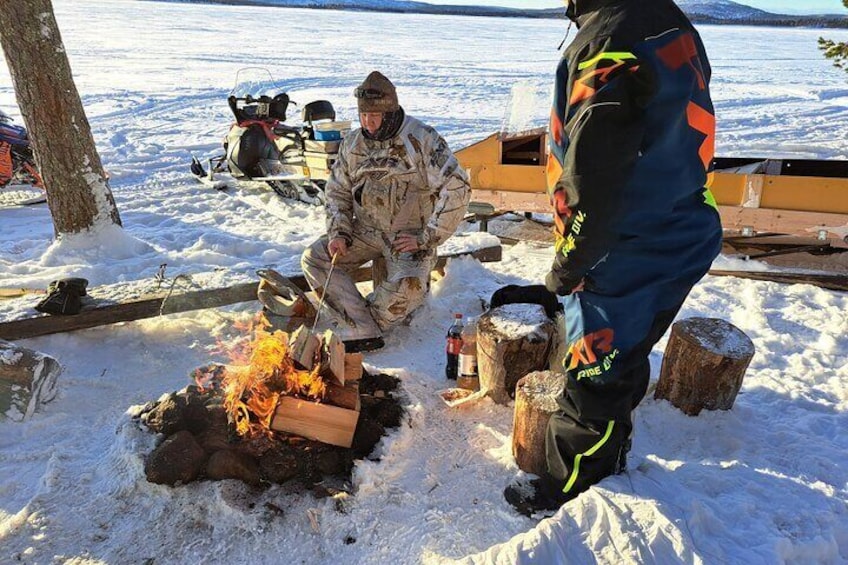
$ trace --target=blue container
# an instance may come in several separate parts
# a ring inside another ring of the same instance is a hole
[[[314,134],[315,140],[320,141],[334,141],[341,140],[342,136],[340,130],[321,130],[315,129]]]

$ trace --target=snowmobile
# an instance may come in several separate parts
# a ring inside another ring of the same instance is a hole
[[[264,181],[280,196],[318,205],[325,203],[324,187],[337,156],[342,137],[350,131],[351,123],[347,121],[335,121],[336,114],[331,102],[324,100],[310,102],[302,108],[300,125],[286,124],[288,107],[296,104],[286,92],[271,95],[263,94],[259,96],[230,94],[227,99],[229,107],[236,120],[223,141],[223,153],[208,160],[208,172],[196,157],[192,158],[191,171],[200,181],[219,189],[228,188],[228,183],[220,178],[220,173],[228,173],[236,180]]]
[[[15,185],[28,185],[39,189],[43,188],[42,180],[36,169],[34,159],[27,132],[25,128],[13,124],[11,117],[0,110],[0,189]]]

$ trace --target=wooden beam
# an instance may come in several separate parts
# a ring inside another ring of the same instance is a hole
[[[258,282],[250,282],[223,288],[174,292],[169,297],[166,290],[123,302],[85,304],[79,314],[67,316],[40,315],[0,323],[0,339],[11,341],[143,319],[165,314],[177,313],[201,309],[214,308],[257,299]],[[469,255],[483,262],[496,262],[502,259],[502,246],[496,245],[467,252],[463,252],[439,257],[434,270],[442,269],[450,258]],[[359,282],[370,281],[373,273],[370,267],[362,267],[352,273],[353,280]],[[305,291],[311,290],[304,276],[297,275],[288,278],[298,287]],[[96,301],[98,292],[96,287],[90,290],[91,297]]]
[[[754,280],[768,281],[789,284],[809,284],[830,290],[843,291],[848,291],[848,276],[842,275],[807,274],[761,271],[741,271],[711,270],[708,274],[716,276],[729,276]]]

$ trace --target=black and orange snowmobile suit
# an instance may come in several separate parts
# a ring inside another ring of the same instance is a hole
[[[545,286],[558,294],[565,309],[567,352],[563,369],[567,376],[566,394],[548,428],[548,470],[566,495],[575,495],[620,468],[628,448],[632,411],[644,396],[650,378],[648,354],[672,322],[693,285],[707,272],[721,245],[721,226],[714,199],[708,189],[714,152],[715,120],[709,90],[710,68],[701,39],[687,18],[671,0],[571,0],[567,14],[580,28],[558,67],[549,136],[548,183],[557,231],[556,256]]]

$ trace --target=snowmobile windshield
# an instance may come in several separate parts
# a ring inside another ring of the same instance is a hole
[[[233,88],[230,94],[239,97],[244,97],[249,95],[253,97],[258,97],[264,95],[274,98],[273,97],[286,91],[284,84],[280,81],[276,81],[268,69],[261,67],[247,67],[237,70]]]
[[[288,97],[283,83],[275,80],[269,71],[262,67],[247,67],[239,70],[236,74],[235,84],[228,98],[229,105],[238,122],[249,120],[275,120],[281,122],[286,121],[289,106],[294,104]]]

